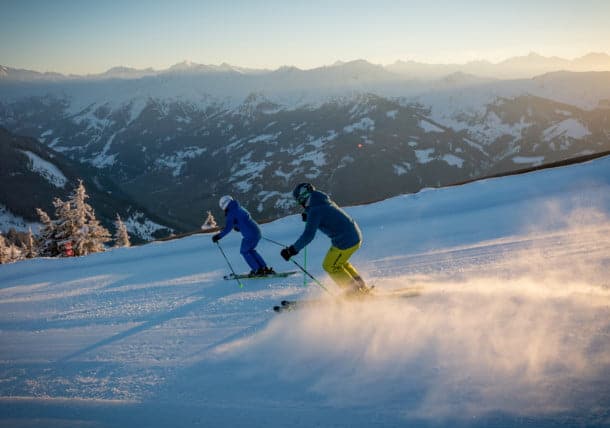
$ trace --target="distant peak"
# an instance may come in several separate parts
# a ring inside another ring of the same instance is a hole
[[[138,69],[132,67],[124,66],[115,66],[100,74],[87,75],[88,77],[97,78],[137,78],[142,77],[148,75],[155,74],[154,68]]]
[[[346,62],[343,62],[339,65],[334,66],[337,67],[345,69],[359,71],[365,71],[383,68],[382,66],[370,63],[366,60],[362,59],[359,59],[350,61]]]
[[[171,66],[170,69],[180,69],[191,68],[195,65],[194,64],[192,61],[188,60],[184,60],[184,61],[177,63]]]
[[[125,66],[116,66],[111,68],[106,71],[107,73],[111,72],[122,71],[120,72],[126,71],[130,71],[135,70],[135,69]]]
[[[224,62],[222,63],[221,63],[219,67],[221,69],[230,70],[234,70],[237,68],[232,65],[228,63]]]
[[[607,54],[603,52],[591,52],[579,58],[581,60],[608,60],[610,59],[610,55]]]
[[[281,66],[276,70],[279,72],[289,72],[300,71],[297,67],[293,66],[285,65]]]
[[[369,66],[373,65],[373,64],[364,59],[357,59],[355,60],[354,60],[343,63],[343,65],[349,66],[354,65],[360,66],[365,65],[369,65]]]
[[[371,63],[364,59],[358,59],[354,60],[346,61],[339,60],[335,62],[332,65],[328,66],[322,67],[320,68],[341,67],[352,67],[373,66],[375,65]]]
[[[189,60],[185,60],[183,61],[175,64],[171,66],[168,70],[171,71],[193,71],[207,68],[207,66],[201,64],[195,63]]]
[[[165,71],[173,72],[196,73],[218,72],[237,71],[237,68],[227,63],[223,63],[220,65],[209,65],[196,63],[188,60],[186,60],[179,63],[175,64]]]

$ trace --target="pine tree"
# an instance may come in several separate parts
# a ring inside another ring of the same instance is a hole
[[[55,217],[56,215],[54,238],[58,247],[60,255],[64,255],[62,250],[67,245],[73,245],[76,237],[82,228],[82,224],[77,221],[75,211],[72,209],[70,201],[63,201],[59,198],[55,198],[53,204],[55,207]]]
[[[79,184],[69,199],[69,210],[66,221],[68,230],[74,231],[71,239],[75,255],[80,256],[105,250],[104,243],[111,240],[110,232],[99,223],[95,216],[94,209],[85,201],[88,197],[84,185],[80,179]]]
[[[115,247],[130,247],[131,245],[129,235],[126,227],[119,214],[117,213],[115,224],[116,230],[114,237]]]
[[[9,244],[19,245],[23,240],[23,234],[17,231],[15,227],[11,227],[6,234],[5,237]]]
[[[38,238],[37,246],[39,250],[38,252],[40,256],[54,257],[60,254],[60,250],[56,234],[57,229],[56,224],[43,209],[37,208],[36,211],[43,225],[40,231],[40,234]]]
[[[0,235],[0,264],[7,263],[8,263],[8,249],[6,241],[3,235],[1,233]]]
[[[8,263],[17,261],[23,258],[21,250],[14,244],[8,240],[2,235],[0,233],[0,264],[4,263]]]
[[[14,245],[13,243],[9,244],[9,262],[14,262],[22,259],[23,257],[22,253],[18,246]]]
[[[215,229],[217,228],[217,224],[214,217],[211,212],[212,211],[207,211],[207,215],[206,219],[201,227],[201,229],[205,231]]]
[[[34,258],[38,256],[38,251],[36,241],[34,236],[30,227],[27,234],[26,241],[22,249],[22,252],[26,258]]]
[[[36,209],[43,225],[40,240],[40,255],[51,256],[63,255],[66,247],[72,246],[74,256],[81,256],[96,252],[105,251],[104,243],[110,241],[110,232],[102,226],[96,218],[93,208],[86,201],[88,196],[81,180],[67,201],[55,198],[54,202],[56,219],[52,220],[43,210]]]

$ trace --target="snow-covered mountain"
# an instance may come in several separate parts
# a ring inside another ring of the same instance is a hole
[[[221,277],[229,268],[208,234],[111,251],[81,258],[34,259],[0,267],[0,426],[191,427],[195,426],[302,427],[440,426],[465,427],[606,427],[610,418],[610,174],[610,156],[583,164],[406,195],[370,205],[346,208],[363,229],[364,245],[351,260],[379,291],[407,288],[411,298],[378,298],[361,302],[335,303],[332,296],[302,276],[246,282],[243,288]],[[300,216],[291,216],[262,226],[265,237],[289,245],[304,228]],[[336,294],[320,265],[330,242],[320,233],[307,250],[307,267]],[[270,309],[282,299],[322,298],[318,305],[278,315]],[[239,254],[240,237],[234,232],[220,242],[237,271],[247,270]],[[259,250],[278,271],[296,267],[280,258],[279,246],[263,240]]]
[[[34,139],[16,136],[0,127],[0,157],[2,164],[0,171],[0,230],[5,232],[11,228],[18,230],[25,231],[30,227],[37,232],[39,220],[35,210],[40,207],[53,217],[54,211],[52,201],[57,197],[65,201],[74,190],[79,179],[83,179],[98,218],[105,226],[113,230],[116,214],[120,214],[125,221],[135,242],[149,241],[155,238],[166,236],[173,231],[170,227],[171,221],[166,222],[150,215],[147,210],[134,202],[101,173],[93,168],[73,162]]]
[[[143,69],[137,69],[129,67],[119,66],[110,69],[103,73],[85,76],[88,78],[93,79],[135,79],[147,76],[151,76],[157,74],[155,70],[151,68]]]
[[[531,78],[538,75],[558,71],[586,72],[591,71],[610,71],[610,55],[603,53],[590,53],[578,58],[570,60],[557,57],[546,57],[532,52],[525,56],[509,58],[498,63],[482,60],[469,62],[465,64],[427,64],[415,61],[397,61],[385,68],[395,73],[414,78],[422,79],[439,78],[452,73],[460,72],[484,77],[500,79],[508,79]]]
[[[546,57],[531,51],[528,55],[509,58],[495,63],[485,60],[478,60],[460,64],[432,64],[409,60],[398,60],[392,64],[377,67],[408,78],[422,80],[435,80],[454,73],[465,73],[487,78],[505,79],[531,78],[537,75],[558,71],[586,72],[591,71],[610,71],[610,55],[602,52],[593,52],[574,59],[568,59],[557,57]],[[46,72],[42,73],[28,70],[18,69],[0,65],[0,79],[9,80],[43,80],[105,78],[124,78],[128,79],[146,76],[181,73],[222,72],[233,71],[245,74],[271,74],[274,70],[245,68],[225,63],[218,65],[199,64],[186,60],[171,66],[166,69],[156,70],[151,68],[139,69],[123,66],[114,67],[103,73],[82,76],[78,75],[63,75],[59,73]],[[358,60],[356,61],[337,61],[329,67],[321,67],[314,70],[322,70],[335,67],[340,68],[347,64],[363,64],[367,61]],[[305,71],[290,66],[284,66],[279,70],[290,70]]]
[[[340,203],[361,203],[417,190],[610,149],[610,72],[557,72],[530,79],[498,81],[457,72],[433,81],[412,80],[365,61],[354,61],[305,71],[290,67],[267,72],[244,71],[228,65],[208,66],[184,62],[161,73],[128,79],[107,78],[67,79],[55,83],[0,81],[0,123],[14,133],[35,138],[74,161],[94,167],[123,189],[133,200],[161,218],[173,219],[181,231],[198,228],[204,212],[211,209],[218,217],[217,198],[223,194],[233,194],[261,220],[275,218],[293,211],[290,192],[297,182],[310,181],[329,190]]]

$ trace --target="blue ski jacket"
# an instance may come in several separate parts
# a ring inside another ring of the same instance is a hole
[[[333,246],[342,250],[350,248],[361,242],[362,238],[361,232],[358,226],[353,219],[333,202],[325,193],[315,190],[311,194],[308,204],[305,209],[307,216],[305,228],[303,233],[293,245],[299,252],[313,240],[318,229],[328,236],[331,240]]]
[[[252,240],[259,240],[261,237],[261,231],[259,226],[251,217],[248,211],[240,206],[238,202],[234,200],[232,200],[227,207],[225,212],[226,216],[226,223],[224,229],[219,234],[219,239],[227,235],[233,229],[239,230],[245,239]]]

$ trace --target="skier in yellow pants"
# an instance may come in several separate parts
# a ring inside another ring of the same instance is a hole
[[[358,272],[349,261],[349,258],[361,247],[361,242],[351,247],[344,250],[342,250],[334,246],[329,249],[323,261],[322,265],[324,269],[339,286],[346,287],[351,287],[354,280],[358,286],[365,284],[361,279],[360,275]],[[362,284],[357,283],[361,280]]]
[[[349,294],[362,294],[370,291],[356,269],[349,262],[349,258],[360,248],[362,240],[361,231],[353,219],[333,202],[325,193],[318,191],[309,183],[301,183],[293,190],[293,195],[297,201],[305,210],[302,217],[306,223],[303,233],[295,243],[281,251],[281,256],[287,261],[312,241],[318,229],[328,236],[331,240],[332,245],[323,262],[323,267],[335,282]]]

